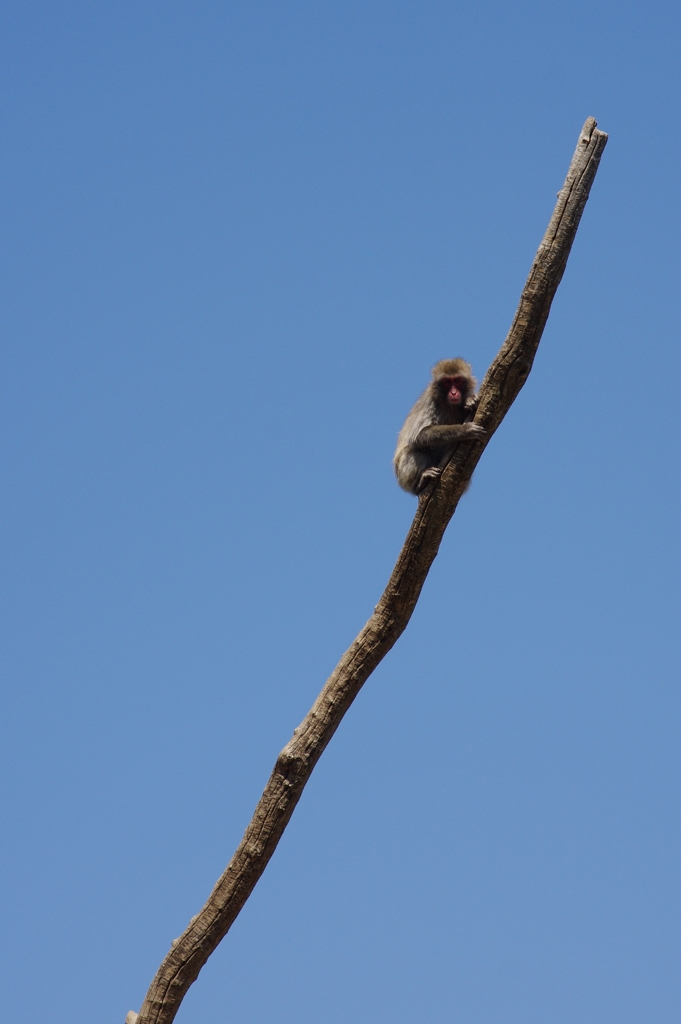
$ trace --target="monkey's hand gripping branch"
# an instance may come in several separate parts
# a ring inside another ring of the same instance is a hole
[[[432,480],[420,494],[416,515],[385,591],[368,622],[342,658],[311,709],[277,759],[274,769],[238,848],[202,909],[172,946],[155,975],[135,1024],[171,1024],[186,992],[239,913],[272,856],[313,769],[362,685],[406,628],[447,525],[485,447],[528,377],[549,312],[567,260],[607,139],[590,117],[584,126],[551,219],[532,266],[510,332],[487,373],[479,393],[475,422],[486,430],[485,437],[459,442],[439,480]]]

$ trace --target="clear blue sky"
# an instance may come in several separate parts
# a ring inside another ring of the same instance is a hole
[[[322,759],[263,881],[182,1006],[179,1024],[548,1024],[677,1024],[681,1000],[680,400],[679,167],[681,10],[677,3],[210,2],[6,3],[0,15],[3,342],[0,367],[2,650],[2,978],[0,1017],[49,1024],[119,1024],[140,1002],[163,955],[204,901],[239,840],[277,755],[380,596],[416,507],[392,479],[395,434],[436,359],[463,354],[481,377],[502,341],[586,116],[611,136],[531,377],[483,459],[450,527],[409,629],[366,686]]]

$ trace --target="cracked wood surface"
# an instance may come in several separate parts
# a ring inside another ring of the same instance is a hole
[[[200,912],[172,945],[153,980],[138,1016],[131,1012],[126,1020],[138,1024],[171,1024],[185,994],[241,910],[270,859],[317,762],[363,684],[406,628],[448,524],[484,449],[527,379],[607,140],[607,135],[597,129],[595,119],[588,118],[581,132],[572,161],[548,227],[536,255],[507,338],[483,380],[474,421],[488,430],[483,441],[460,443],[440,477],[420,495],[416,514],[387,586],[371,617],[340,661],[309,712],[279,756],[242,841]]]

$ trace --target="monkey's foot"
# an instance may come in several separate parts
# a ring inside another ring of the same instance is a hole
[[[432,467],[423,471],[420,478],[418,491],[421,492],[430,481],[438,479],[441,475],[442,471],[442,467]]]

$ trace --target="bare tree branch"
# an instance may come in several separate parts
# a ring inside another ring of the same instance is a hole
[[[138,1017],[132,1011],[125,1020],[134,1024],[171,1024],[186,992],[239,913],[271,858],[315,765],[363,684],[406,628],[446,528],[485,447],[528,377],[557,287],[560,282],[607,138],[590,117],[584,126],[556,207],[531,269],[509,334],[483,380],[475,421],[488,430],[484,442],[463,442],[458,446],[439,481],[434,481],[420,496],[416,515],[385,591],[367,624],[342,658],[311,709],[277,759],[274,769],[238,848],[203,908],[171,947],[152,982]]]

